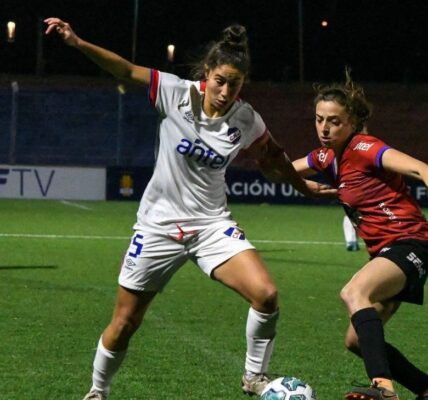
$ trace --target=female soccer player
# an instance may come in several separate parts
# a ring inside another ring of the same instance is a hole
[[[428,165],[403,153],[391,148],[379,139],[364,132],[363,128],[371,113],[371,107],[366,99],[362,88],[354,84],[347,69],[345,84],[318,85],[315,103],[316,112],[316,128],[321,147],[313,151],[306,157],[295,161],[293,165],[304,177],[322,171],[338,189],[338,197],[361,238],[365,241],[371,260],[357,272],[341,291],[341,297],[347,307],[350,317],[350,322],[345,341],[347,348],[362,358],[371,383],[370,387],[356,387],[345,395],[346,399],[372,400],[383,399],[398,400],[392,381],[397,381],[417,395],[417,400],[428,399],[428,375],[418,369],[397,349],[385,341],[383,325],[387,322],[403,301],[418,304],[423,304],[423,293],[428,267],[428,223],[419,207],[410,194],[403,176],[420,179],[428,186]]]
[[[107,399],[112,379],[124,358],[129,341],[142,322],[145,312],[155,296],[167,283],[173,274],[189,259],[196,263],[205,274],[237,292],[251,304],[246,326],[247,348],[242,388],[246,394],[260,394],[268,381],[266,374],[273,347],[278,316],[277,288],[260,257],[231,216],[226,206],[225,181],[225,169],[241,149],[247,149],[258,161],[263,172],[269,177],[271,164],[278,169],[274,174],[282,181],[288,181],[304,194],[330,195],[331,190],[314,182],[301,180],[282,150],[272,138],[259,114],[249,104],[237,98],[250,68],[250,61],[245,28],[237,24],[223,30],[223,38],[211,47],[197,69],[195,81],[183,80],[174,75],[149,68],[132,64],[118,55],[82,40],[74,33],[69,24],[57,18],[48,18],[46,33],[57,32],[67,44],[79,50],[101,67],[121,80],[148,86],[150,101],[160,114],[159,139],[156,166],[152,178],[143,195],[134,228],[135,232],[125,256],[120,274],[116,304],[112,319],[100,338],[94,362],[93,385],[85,399]]]

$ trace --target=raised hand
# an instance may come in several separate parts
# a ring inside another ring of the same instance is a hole
[[[77,46],[79,38],[72,29],[70,25],[58,18],[52,17],[43,20],[48,26],[44,34],[49,34],[54,31],[56,31],[58,35],[62,38],[67,45],[72,46]]]

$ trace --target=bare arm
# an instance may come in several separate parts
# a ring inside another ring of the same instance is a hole
[[[150,70],[149,68],[136,65],[128,61],[117,54],[108,50],[85,41],[76,35],[69,24],[57,18],[48,18],[43,21],[47,24],[46,34],[56,31],[64,41],[68,45],[78,49],[101,68],[115,76],[118,79],[138,84],[148,85],[150,81]]]
[[[293,166],[297,172],[298,172],[301,177],[306,177],[314,175],[318,172],[310,168],[309,163],[308,165],[307,157],[302,157],[304,158],[297,159],[292,162]]]
[[[424,182],[427,187],[428,185],[428,164],[425,163],[395,149],[388,149],[383,153],[382,160],[382,164],[385,170],[396,172],[412,178],[420,180]]]
[[[299,174],[295,169],[289,158],[280,146],[275,141],[269,133],[263,140],[254,144],[249,148],[249,152],[256,158],[259,168],[265,177],[274,182],[279,183],[289,183],[295,187],[298,191],[307,196],[328,197],[334,197],[336,193],[336,189],[332,189],[327,185],[320,184],[312,181],[302,179]]]

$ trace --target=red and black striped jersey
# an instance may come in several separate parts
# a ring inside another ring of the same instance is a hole
[[[361,133],[353,136],[344,151],[340,160],[337,159],[332,149],[321,147],[308,154],[308,165],[314,170],[324,173],[338,190],[339,200],[356,228],[358,234],[365,242],[370,255],[375,256],[384,246],[396,240],[412,238],[424,240],[428,240],[428,223],[419,206],[413,198],[402,175],[394,172],[385,170],[382,166],[382,156],[390,147],[381,140],[370,135]]]

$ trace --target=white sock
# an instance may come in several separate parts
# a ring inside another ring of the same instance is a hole
[[[91,390],[95,390],[107,396],[109,395],[112,378],[119,368],[126,354],[126,350],[118,352],[114,352],[107,349],[102,344],[102,336],[99,341],[93,365],[92,385]]]
[[[262,313],[250,308],[249,310],[246,328],[247,348],[245,367],[247,373],[259,374],[267,372],[269,362],[273,351],[274,341],[276,333],[276,325],[279,315],[279,311],[269,314]]]
[[[352,224],[349,218],[350,217],[345,216],[343,220],[343,230],[346,243],[357,242],[357,237],[355,229]]]

